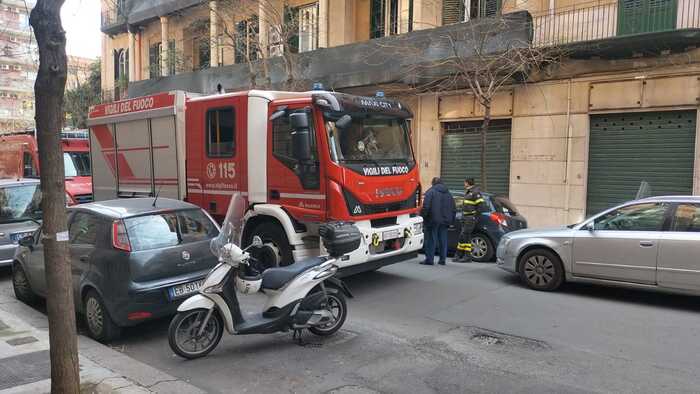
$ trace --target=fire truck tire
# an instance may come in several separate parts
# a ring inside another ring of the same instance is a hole
[[[257,258],[266,268],[280,266],[286,266],[294,263],[293,259],[292,248],[282,227],[274,223],[266,222],[255,227],[251,234],[250,239],[257,235],[263,240],[264,247],[259,250],[253,252],[253,257]]]

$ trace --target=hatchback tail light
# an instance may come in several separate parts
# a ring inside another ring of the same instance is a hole
[[[507,218],[505,214],[496,212],[494,212],[490,214],[490,218],[493,222],[505,227],[506,226],[508,225]]]
[[[127,232],[123,220],[114,220],[112,228],[112,246],[116,249],[131,252],[131,247]]]

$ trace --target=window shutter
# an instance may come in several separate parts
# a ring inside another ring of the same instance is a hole
[[[464,20],[464,0],[443,0],[442,9],[442,26],[463,22]]]
[[[283,31],[286,31],[288,36],[287,38],[289,47],[292,53],[298,53],[299,43],[298,30],[299,12],[298,8],[293,8],[285,5],[284,14],[284,25]]]

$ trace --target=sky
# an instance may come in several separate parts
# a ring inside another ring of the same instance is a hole
[[[101,52],[100,9],[100,0],[66,0],[62,9],[62,18],[63,26],[67,36],[67,52],[69,55],[93,58],[99,57]]]

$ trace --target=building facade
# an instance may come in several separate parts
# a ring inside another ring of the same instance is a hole
[[[398,66],[413,62],[413,51],[392,59],[386,52],[409,43],[420,43],[421,57],[446,56],[433,43],[450,31],[468,30],[480,20],[512,15],[511,24],[505,27],[499,42],[508,42],[509,37],[525,37],[532,48],[561,47],[565,59],[524,83],[513,82],[499,91],[492,105],[493,119],[487,139],[487,169],[489,190],[508,195],[534,227],[574,223],[613,204],[635,198],[640,190],[653,194],[695,194],[700,192],[700,150],[698,146],[698,108],[700,96],[700,1],[691,0],[586,0],[321,0],[181,1],[139,2],[110,0],[103,4],[103,87],[111,98],[177,89],[213,94],[218,84],[228,90],[250,87],[249,74],[262,75],[276,87],[286,80],[283,71],[267,71],[258,64],[266,61],[284,71],[285,51],[297,53],[297,77],[305,83],[319,80],[334,89],[362,93],[383,89],[409,103],[415,115],[412,123],[415,149],[424,185],[434,176],[442,176],[452,188],[459,188],[465,176],[479,177],[479,128],[485,112],[468,89],[417,91]]]
[[[1,0],[0,5],[0,22],[3,27],[0,31],[0,132],[14,132],[32,128],[34,124],[34,111],[33,86],[38,68],[38,48],[31,32],[29,24],[29,14],[36,1],[8,0]]]

